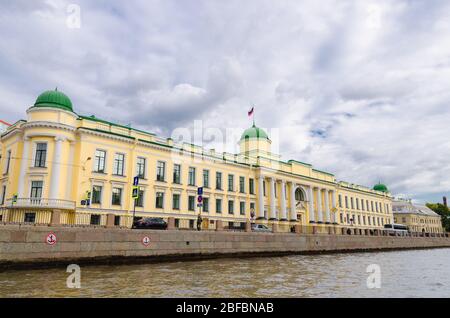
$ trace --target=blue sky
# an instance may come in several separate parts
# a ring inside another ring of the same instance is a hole
[[[0,2],[0,118],[13,122],[21,118],[40,92],[57,87],[70,96],[78,113],[101,117],[167,136],[177,127],[192,127],[194,120],[202,120],[205,127],[233,127],[243,130],[251,124],[246,114],[251,104],[256,105],[256,124],[278,134],[273,146],[286,158],[312,163],[317,168],[335,173],[338,179],[371,186],[380,180],[388,185],[394,194],[403,194],[422,200],[439,201],[445,192],[450,196],[450,89],[450,1],[345,1],[341,0],[289,1],[262,0],[230,1],[207,0],[115,1],[16,0]],[[68,7],[72,2],[80,6],[81,28],[67,28]]]

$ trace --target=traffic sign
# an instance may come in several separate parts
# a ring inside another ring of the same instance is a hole
[[[204,205],[202,203],[198,203],[197,206],[198,207],[202,207]]]
[[[146,236],[142,238],[141,243],[145,246],[151,245],[150,244],[150,238],[147,236]]]
[[[52,232],[50,232],[46,237],[46,239],[45,240],[48,245],[52,246],[56,244],[57,240],[57,239],[56,235]]]
[[[138,186],[139,184],[139,178],[137,175],[135,178],[134,176],[133,185],[134,186]]]
[[[139,197],[139,188],[138,186],[134,186],[132,190],[132,198],[134,199],[138,199]]]
[[[198,187],[198,192],[196,193],[200,196],[203,195],[203,187]]]
[[[202,203],[203,202],[203,198],[200,194],[200,197],[199,195],[197,199],[198,203]]]
[[[13,194],[12,203],[17,203],[17,200],[18,196],[16,193],[14,196]]]

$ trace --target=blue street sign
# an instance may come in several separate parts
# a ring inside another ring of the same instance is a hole
[[[203,187],[198,187],[198,194],[199,196],[203,195]]]
[[[134,176],[133,186],[138,186],[139,184],[139,178],[137,175],[135,178]]]

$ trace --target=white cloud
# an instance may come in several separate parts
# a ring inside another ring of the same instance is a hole
[[[256,119],[259,126],[279,129],[281,139],[274,146],[288,159],[292,158],[312,163],[318,168],[334,172],[338,178],[369,185],[380,180],[388,184],[393,191],[424,197],[449,190],[450,157],[449,126],[450,118],[448,84],[450,80],[450,5],[447,1],[339,1],[335,0],[321,1],[174,1],[80,1],[82,29],[70,29],[65,26],[67,0],[37,1],[18,1],[0,3],[0,90],[2,118],[11,121],[18,120],[40,92],[57,86],[71,97],[78,112],[124,122],[168,136],[173,128],[181,126],[191,127],[195,119],[203,119],[206,127],[247,127],[250,123],[246,115],[251,103],[256,104]]]

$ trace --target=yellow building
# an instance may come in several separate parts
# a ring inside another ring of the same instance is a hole
[[[197,187],[204,187],[204,201],[201,213],[204,219],[204,228],[214,229],[218,220],[230,227],[241,226],[251,219],[269,225],[275,224],[280,231],[289,231],[293,225],[303,225],[309,231],[313,226],[316,232],[325,232],[337,227],[358,227],[364,229],[378,229],[393,221],[392,199],[385,185],[377,185],[372,189],[343,182],[337,182],[333,174],[317,170],[309,164],[293,160],[282,162],[279,155],[271,153],[271,141],[265,132],[254,125],[244,132],[239,142],[240,152],[236,154],[220,153],[190,144],[178,144],[150,133],[98,119],[76,114],[68,97],[59,91],[46,91],[38,97],[34,106],[27,110],[27,120],[19,120],[1,135],[1,168],[0,191],[2,208],[1,217],[3,222],[25,222],[48,224],[56,214],[63,224],[85,224],[106,225],[107,215],[114,215],[115,225],[131,226],[134,204],[131,194],[134,176],[139,176],[140,196],[136,205],[136,216],[173,217],[178,228],[192,228],[199,212],[197,205]]]
[[[441,216],[436,213],[424,205],[417,204],[413,204],[410,200],[399,200],[393,200],[393,206],[394,222],[402,224],[407,225],[412,232],[425,233],[445,233],[445,232],[442,226]]]

